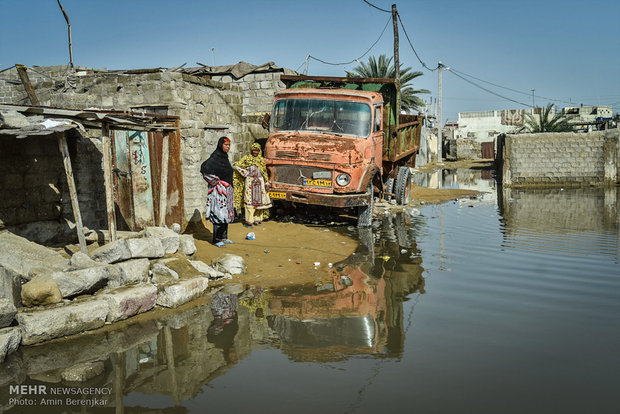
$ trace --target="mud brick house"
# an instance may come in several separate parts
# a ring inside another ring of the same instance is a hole
[[[199,171],[200,164],[215,148],[218,138],[223,135],[232,136],[231,161],[235,161],[248,152],[250,146],[255,140],[265,138],[267,134],[259,124],[263,114],[269,111],[275,91],[284,88],[279,76],[294,72],[269,63],[259,66],[241,62],[236,65],[209,67],[204,65],[194,68],[163,68],[132,70],[102,70],[80,67],[59,66],[26,68],[27,80],[20,76],[19,66],[0,71],[0,104],[32,105],[27,83],[38,100],[38,107],[62,108],[93,113],[123,113],[137,123],[145,123],[143,116],[154,120],[156,115],[174,118],[178,121],[180,174],[179,180],[182,184],[179,193],[183,207],[181,222],[198,221],[204,210],[206,187]],[[74,170],[80,199],[84,203],[93,202],[93,208],[86,208],[85,225],[97,226],[105,221],[105,204],[102,199],[79,190],[82,183],[92,190],[104,192],[102,173],[101,121],[91,131],[83,124],[88,140],[75,139],[81,133],[78,127],[68,132],[69,146],[73,145],[78,151],[72,161],[79,164],[90,164],[99,172],[87,174],[82,165]],[[2,151],[2,158],[14,157],[18,147],[45,153],[58,153],[57,144],[52,139],[49,143],[21,146]],[[5,226],[39,218],[57,217],[59,213],[50,210],[44,214],[40,211],[17,219],[3,220]],[[15,182],[1,181],[0,191],[11,191],[19,179],[22,186],[27,173],[23,172]],[[62,169],[61,160],[55,160],[51,163]],[[23,115],[32,115],[34,110],[29,108]],[[39,145],[50,145],[49,149],[42,149]],[[47,193],[48,198],[59,197]],[[60,206],[65,216],[66,209]]]

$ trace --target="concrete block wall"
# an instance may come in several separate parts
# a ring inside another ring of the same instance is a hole
[[[456,147],[456,156],[457,160],[466,160],[481,159],[482,157],[481,145],[480,142],[474,139],[455,139]]]
[[[56,138],[43,137],[19,139],[3,136],[0,140],[0,228],[41,220],[56,220],[61,218],[61,192],[65,183],[62,159],[60,155]]]
[[[55,135],[18,139],[11,137],[3,137],[0,141],[0,229],[7,228],[13,232],[42,243],[75,235],[67,223],[75,221],[63,162]],[[108,225],[105,221],[106,213],[101,151],[96,145],[98,139],[80,138],[72,136],[67,138],[83,225],[94,230]],[[98,131],[88,130],[88,136],[99,136]]]
[[[581,133],[549,133],[506,135],[502,157],[503,164],[502,173],[503,184],[507,186],[552,185],[592,185],[615,184],[619,179],[618,164],[618,129],[606,131],[598,131],[585,134]]]
[[[180,116],[181,152],[183,168],[185,220],[198,220],[204,211],[206,185],[199,172],[200,165],[213,151],[220,136],[226,135],[232,138],[230,158],[233,163],[249,152],[249,148],[255,140],[265,134],[259,125],[250,126],[243,116],[253,110],[262,110],[273,96],[250,96],[258,94],[258,90],[277,83],[275,73],[248,75],[256,78],[238,83],[226,83],[175,72],[137,73],[103,72],[85,68],[76,68],[75,88],[66,89],[67,66],[39,67],[27,71],[41,105],[77,109],[93,107],[106,110],[127,110],[137,107],[167,107],[167,114]],[[15,69],[0,73],[0,102],[29,105],[29,101]],[[101,160],[100,140],[95,136],[88,145],[95,153],[94,158]],[[249,109],[245,109],[245,86],[256,89],[247,91]],[[101,169],[101,162],[97,161],[93,164]]]
[[[284,83],[279,80],[284,70],[276,70],[278,71],[250,73],[237,80],[230,75],[221,76],[217,75],[213,75],[211,79],[240,87],[243,93],[243,118],[251,135],[253,140],[265,140],[268,136],[268,131],[261,127],[262,120],[265,113],[271,113],[273,101],[275,93],[285,88]]]
[[[243,92],[243,116],[261,115],[265,113],[270,113],[275,93],[276,92],[285,88],[285,84],[279,80],[284,71],[280,70],[278,71],[250,73],[239,79],[235,79],[230,75],[214,75],[211,79],[240,87]]]

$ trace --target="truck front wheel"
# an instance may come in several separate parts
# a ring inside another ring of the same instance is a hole
[[[374,203],[374,187],[371,179],[369,183],[367,191],[370,195],[370,201],[368,205],[358,207],[358,218],[357,227],[371,227],[372,223]]]
[[[395,193],[397,204],[401,205],[405,205],[409,203],[410,199],[411,191],[411,171],[409,167],[401,166],[398,168],[398,172],[395,185]]]

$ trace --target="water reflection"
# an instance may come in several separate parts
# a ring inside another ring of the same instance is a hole
[[[7,404],[11,398],[20,398],[7,386],[21,384],[68,388],[105,387],[112,389],[103,406],[110,412],[186,412],[183,402],[194,399],[204,387],[236,365],[255,350],[276,348],[294,362],[327,362],[342,361],[355,356],[370,356],[374,358],[399,358],[403,355],[405,333],[403,304],[413,292],[423,293],[425,284],[420,255],[412,235],[416,226],[405,213],[395,216],[387,216],[376,223],[373,230],[363,229],[359,236],[364,241],[348,260],[333,265],[329,272],[318,276],[315,284],[273,290],[251,287],[240,293],[216,292],[178,310],[149,313],[106,329],[36,346],[23,347],[1,366],[0,395],[4,412],[42,412],[39,404],[32,407]],[[85,383],[69,383],[62,379],[63,370],[80,363],[102,361],[105,367],[104,373]],[[51,412],[84,412],[84,407],[61,404]]]

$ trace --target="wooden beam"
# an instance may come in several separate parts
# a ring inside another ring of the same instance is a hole
[[[29,79],[26,66],[18,64],[15,65],[16,68],[22,83],[30,100],[32,105],[40,106],[40,103],[36,95],[33,87]]]
[[[67,179],[69,190],[76,226],[77,233],[81,252],[88,254],[86,244],[78,201],[76,188],[70,158],[65,133],[57,133],[57,140],[62,157]]]
[[[168,132],[163,134],[162,157],[161,169],[160,190],[159,215],[159,221],[158,225],[162,227],[166,225],[165,221],[167,209],[167,196],[168,174],[169,152],[169,136]]]
[[[111,241],[115,241],[117,237],[116,232],[116,221],[114,201],[112,168],[111,145],[111,139],[109,135],[109,128],[107,123],[103,123],[102,128],[103,157],[104,177],[106,200],[106,204],[108,227]]]

